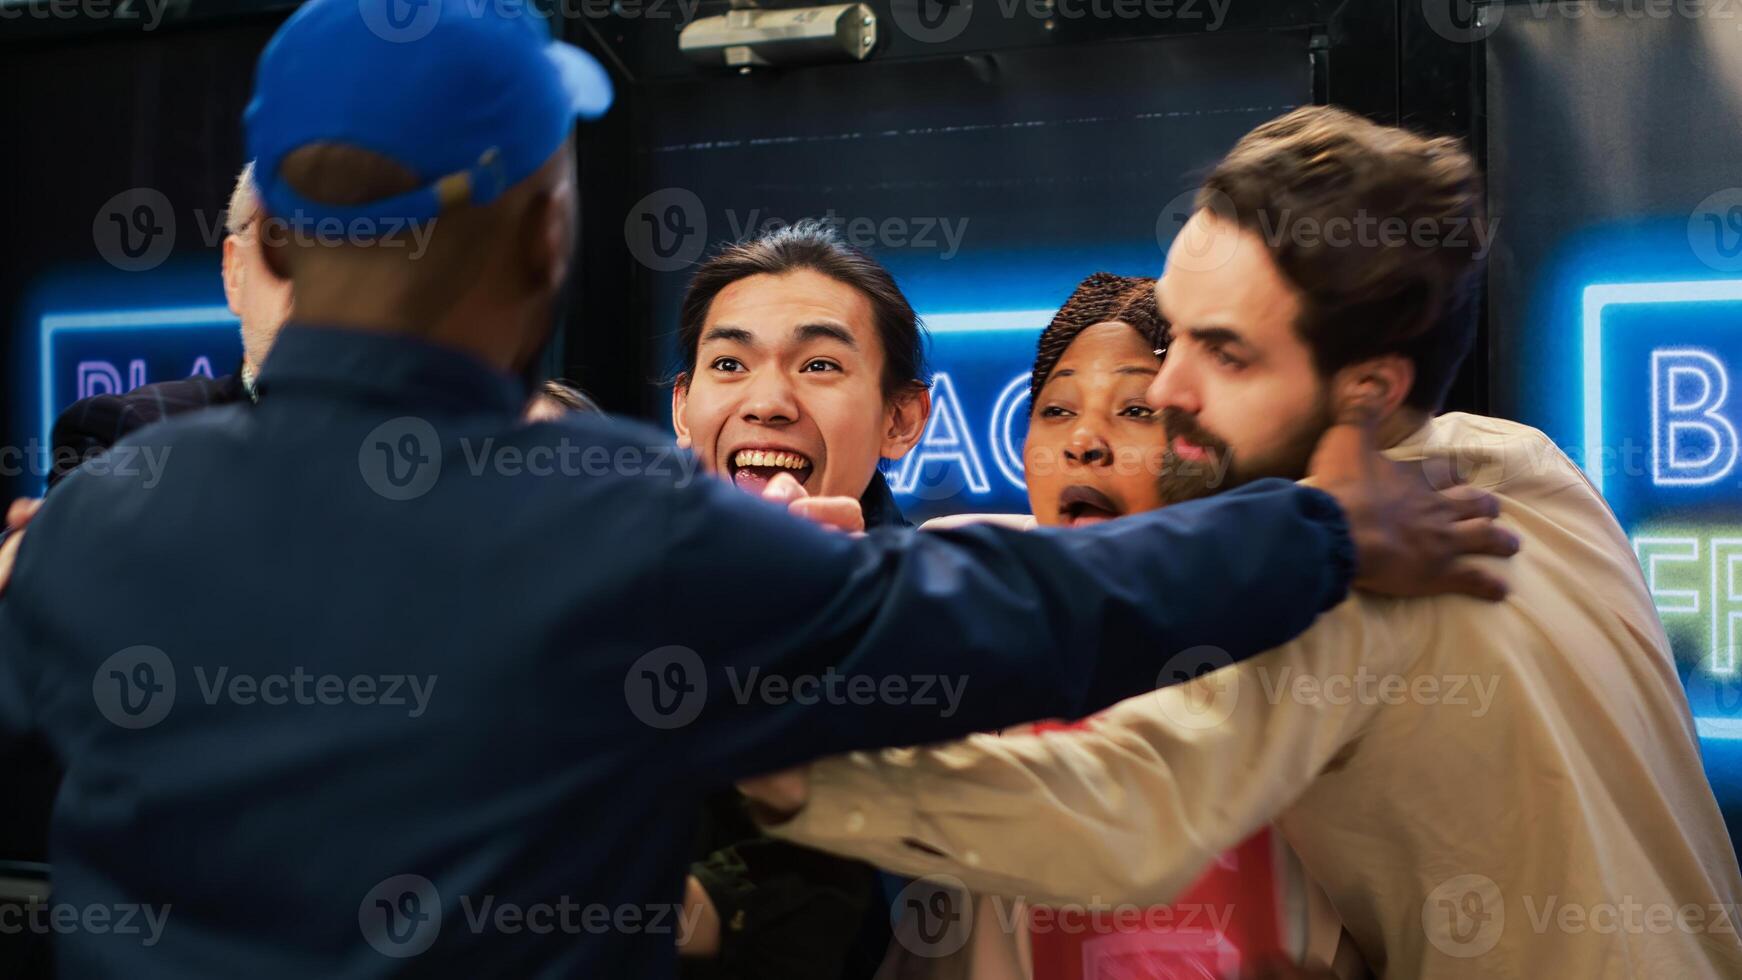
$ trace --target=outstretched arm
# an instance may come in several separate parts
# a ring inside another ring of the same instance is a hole
[[[1300,697],[1302,678],[1321,689],[1354,679],[1362,668],[1383,674],[1404,669],[1429,640],[1422,605],[1360,598],[1345,603],[1297,641],[1255,659],[1118,704],[1080,729],[1003,737],[981,734],[953,744],[833,757],[810,766],[807,787],[791,772],[777,781],[745,784],[746,792],[777,810],[804,804],[793,818],[767,828],[778,837],[862,859],[908,875],[948,874],[972,889],[1042,901],[1170,902],[1215,858],[1285,810],[1369,720],[1375,707],[1359,698]]]
[[[944,739],[1042,717],[1079,716],[1167,681],[1160,669],[1176,652],[1213,642],[1237,660],[1295,636],[1344,595],[1355,558],[1338,507],[1327,495],[1282,481],[1264,481],[1209,501],[1126,518],[1095,529],[1023,533],[985,526],[938,533],[877,531],[859,539],[795,523],[779,510],[709,481],[691,488],[698,498],[674,507],[662,593],[682,598],[687,615],[650,622],[649,648],[682,649],[689,666],[643,665],[647,670],[706,696],[684,760],[710,778],[739,778],[845,750]]]

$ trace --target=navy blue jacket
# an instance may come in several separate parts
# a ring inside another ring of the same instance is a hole
[[[1040,717],[1076,717],[1153,687],[1170,653],[1212,643],[1238,658],[1290,639],[1344,596],[1354,557],[1341,511],[1326,494],[1275,480],[1215,498],[1071,532],[877,530],[860,539],[814,527],[699,472],[652,429],[581,413],[529,427],[518,422],[522,388],[457,351],[385,336],[292,325],[278,340],[254,408],[224,407],[160,422],[151,439],[171,452],[156,486],[109,471],[71,473],[35,517],[0,615],[0,734],[43,733],[66,769],[53,819],[54,902],[105,912],[105,925],[59,936],[57,959],[65,976],[130,978],[467,976],[656,978],[672,974],[677,907],[700,798],[725,781],[845,750],[943,739]],[[966,685],[951,711],[937,678]]]

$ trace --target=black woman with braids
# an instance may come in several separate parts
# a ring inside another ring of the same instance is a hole
[[[1163,503],[1158,482],[1167,440],[1157,412],[1145,402],[1145,391],[1159,368],[1165,328],[1155,308],[1154,279],[1095,273],[1081,283],[1040,337],[1031,380],[1031,421],[1024,454],[1026,482],[1032,511],[1038,524],[1077,526],[1159,507]]]
[[[941,518],[926,525],[933,529],[989,520],[1026,526],[1081,526],[1163,506],[1159,483],[1167,441],[1156,412],[1145,403],[1144,392],[1159,368],[1166,329],[1155,308],[1154,279],[1097,272],[1082,281],[1039,337],[1032,373],[1030,426],[1024,450],[1025,478],[1033,517],[1000,519],[978,514]]]
[[[928,521],[928,530],[988,521],[1019,526],[1084,526],[1165,506],[1162,484],[1167,437],[1159,415],[1146,401],[1145,393],[1160,368],[1167,330],[1155,303],[1155,279],[1097,272],[1084,278],[1041,334],[1032,368],[1030,424],[1024,450],[1025,479],[1033,517],[965,515]],[[1119,910],[1130,922],[1115,930],[1109,916],[1078,909],[1026,909],[1003,896],[977,895],[967,901],[973,925],[967,942],[942,956],[933,948],[907,955],[900,943],[891,952],[905,960],[899,976],[924,980],[1049,980],[1079,976],[1085,957],[1110,956],[1128,964],[1153,956],[1155,975],[1179,969],[1202,949],[1157,950],[1179,945],[1180,936],[1199,936],[1191,909],[1217,910],[1202,923],[1248,960],[1279,952],[1282,942],[1275,914],[1277,889],[1297,886],[1289,860],[1277,857],[1269,831],[1262,831],[1231,851],[1174,905],[1130,906]],[[898,924],[898,937],[914,924]],[[1045,724],[1039,730],[1069,727]]]

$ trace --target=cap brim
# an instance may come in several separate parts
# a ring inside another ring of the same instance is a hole
[[[579,48],[561,41],[553,41],[546,49],[547,56],[557,69],[569,97],[576,117],[584,119],[596,119],[607,111],[613,101],[613,86],[606,71],[594,57]]]

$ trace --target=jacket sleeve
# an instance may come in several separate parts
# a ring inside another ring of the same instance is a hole
[[[1076,717],[1179,678],[1165,669],[1178,655],[1213,645],[1210,661],[1235,661],[1288,640],[1345,596],[1355,557],[1340,507],[1322,492],[1273,479],[1217,497],[1067,532],[975,527],[939,532],[877,531],[858,539],[809,525],[715,480],[693,483],[671,512],[662,590],[684,611],[651,625],[650,646],[683,650],[703,696],[688,759],[711,779],[733,779],[845,750],[939,740],[1043,717]],[[676,679],[671,663],[649,663],[642,675]]]
[[[1431,633],[1420,620],[1427,605],[1362,597],[1349,600],[1299,639],[1262,657],[1121,703],[1079,729],[1008,736],[977,735],[954,744],[835,757],[810,767],[810,802],[795,818],[767,830],[778,837],[863,859],[905,875],[954,875],[972,889],[1054,903],[1091,900],[1166,904],[1192,883],[1215,857],[1236,845],[1289,807],[1369,723],[1381,699],[1359,694],[1362,677],[1394,675],[1418,658]]]
[[[124,398],[114,395],[100,395],[84,399],[71,405],[55,420],[51,435],[53,448],[47,480],[50,489],[87,459],[101,454],[142,423]]]

